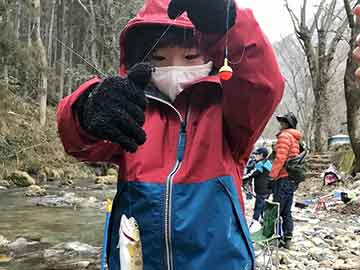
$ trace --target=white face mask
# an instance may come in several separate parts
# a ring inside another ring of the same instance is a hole
[[[200,79],[208,76],[212,69],[213,65],[211,61],[206,64],[193,66],[179,66],[157,67],[156,66],[155,71],[152,75],[152,81],[159,90],[164,94],[169,97],[171,101],[174,101],[177,95],[183,91],[184,89],[192,83]]]

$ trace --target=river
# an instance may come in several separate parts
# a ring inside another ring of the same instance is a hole
[[[24,237],[28,239],[40,240],[53,246],[60,243],[73,241],[77,241],[98,247],[101,246],[102,241],[105,216],[104,209],[92,207],[83,208],[81,207],[68,207],[66,208],[37,206],[36,203],[37,198],[24,197],[25,188],[16,188],[3,191],[0,191],[0,234],[6,237],[10,242],[20,237]],[[77,196],[85,198],[94,197],[102,203],[107,198],[112,198],[116,191],[113,186],[101,191],[93,188],[93,184],[83,180],[77,180],[72,187],[59,187],[58,183],[49,183],[46,187],[48,194],[52,195],[61,193],[65,188],[67,192],[75,193]],[[33,268],[27,261],[26,266],[17,261],[6,264],[6,270],[30,269],[35,269],[38,262],[34,262]]]

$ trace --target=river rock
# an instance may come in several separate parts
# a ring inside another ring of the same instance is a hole
[[[117,177],[118,175],[118,174],[117,170],[113,168],[109,168],[106,173],[107,176],[112,175]]]
[[[39,242],[33,241],[27,241],[27,239],[21,237],[12,242],[7,246],[11,249],[10,250],[17,252],[15,253],[21,253],[28,249],[30,247],[39,244]]]
[[[94,187],[95,190],[105,190],[107,185],[103,184],[96,184]]]
[[[46,167],[45,166],[44,171],[47,177],[48,182],[49,181],[56,181],[62,179],[64,176],[64,171],[61,169],[52,169],[48,167]]]
[[[39,198],[35,198],[34,200],[35,204],[39,206],[52,207],[73,207],[77,204],[83,199],[76,196],[75,193],[68,193],[64,192],[59,195],[49,195]]]
[[[32,232],[27,232],[17,235],[17,238],[24,238],[33,242],[40,242],[42,237],[42,234],[40,232],[30,231]]]
[[[7,263],[11,261],[12,259],[12,257],[7,255],[1,254],[0,255],[0,264],[3,263]],[[0,269],[1,270],[1,267]]]
[[[359,261],[347,260],[346,261],[342,259],[337,259],[339,260],[336,260],[332,267],[333,267],[334,270],[359,270],[360,268],[360,263]]]
[[[71,260],[62,260],[56,263],[57,264],[50,263],[52,264],[48,266],[50,266],[52,270],[78,270],[89,269],[88,266],[89,266],[91,262],[89,261],[80,261],[73,259],[69,259]]]
[[[99,184],[112,185],[117,183],[117,176],[115,175],[108,175],[106,176],[100,176],[96,177],[95,184]]]
[[[36,182],[35,182],[34,178],[33,178],[26,172],[15,170],[8,178],[8,180],[10,180],[15,184],[18,186],[25,187],[32,186],[30,185],[35,185]]]
[[[80,241],[74,241],[72,242],[62,243],[44,251],[44,257],[48,259],[49,260],[58,260],[55,258],[64,257],[79,257],[77,256],[84,257],[90,257],[97,256],[100,252],[101,249],[97,247],[94,247],[88,244],[79,242]]]
[[[311,257],[318,262],[320,262],[324,260],[327,260],[328,250],[316,247],[312,248],[308,251],[308,252]]]
[[[10,242],[4,237],[5,236],[0,235],[0,247],[7,247]]]
[[[47,181],[47,176],[45,172],[43,171],[41,171],[36,179],[36,183],[39,185],[40,184],[46,183]]]
[[[94,197],[89,197],[88,199],[84,199],[78,202],[79,203],[75,206],[77,206],[81,208],[97,208],[95,207],[99,206],[99,201]]]
[[[11,184],[9,181],[5,180],[0,180],[0,186],[8,188],[12,185]]]
[[[32,185],[28,187],[25,193],[25,196],[30,197],[36,197],[43,196],[47,195],[47,191],[43,188],[37,185]]]
[[[103,204],[94,197],[78,197],[75,193],[71,192],[61,192],[60,195],[49,195],[32,199],[34,204],[38,206],[52,207],[67,208],[71,207],[71,208],[75,207],[86,208],[92,207],[93,208],[101,208]]]
[[[360,258],[358,257],[353,257],[355,258],[347,259],[346,262],[348,267],[351,267],[348,269],[360,270]]]
[[[82,256],[93,256],[98,254],[99,250],[99,248],[83,243],[82,243],[78,241],[73,241],[75,242],[71,242],[65,243],[64,247],[65,251],[70,252],[75,252],[77,255]]]
[[[72,186],[74,182],[72,181],[74,180],[68,179],[64,179],[60,180],[60,186]]]
[[[319,267],[322,269],[332,269],[333,262],[329,260],[324,260],[320,262]]]

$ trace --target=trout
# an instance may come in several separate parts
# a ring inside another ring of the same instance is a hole
[[[143,264],[142,247],[140,239],[140,233],[138,224],[136,220],[132,217],[128,218],[124,215],[122,215],[120,224],[119,233],[119,241],[118,245],[120,258],[120,270],[143,270]]]

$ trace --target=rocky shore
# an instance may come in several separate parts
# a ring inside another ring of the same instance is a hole
[[[360,202],[358,198],[346,204],[342,202],[330,204],[325,208],[316,209],[316,198],[337,191],[350,191],[360,194],[360,177],[345,180],[334,186],[324,188],[317,178],[310,179],[303,183],[296,194],[295,202],[300,202],[311,198],[314,203],[301,208],[293,206],[295,229],[293,243],[290,249],[280,249],[278,262],[280,269],[296,269],[303,270],[307,269],[328,270],[353,270],[360,269]],[[15,237],[9,237],[6,232],[0,229],[0,270],[35,269],[73,270],[90,269],[100,269],[100,259],[101,247],[87,242],[83,242],[72,239],[67,241],[55,241],[44,235],[42,231],[20,234]],[[105,203],[105,197],[99,195],[103,190],[114,193],[116,188],[116,176],[109,176],[93,179],[85,184],[81,182],[57,180],[51,184],[47,182],[39,183],[30,181],[14,189],[14,182],[4,181],[0,182],[2,187],[0,196],[5,196],[14,190],[21,190],[20,197],[36,209],[67,209],[81,213],[89,209],[100,212],[100,218],[96,218],[98,223],[97,233],[100,239],[102,234],[103,214]],[[254,201],[250,200],[246,202],[248,220],[250,218]],[[53,215],[59,215],[54,210]]]

